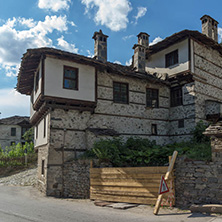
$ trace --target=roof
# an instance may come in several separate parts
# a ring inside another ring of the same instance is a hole
[[[31,124],[29,122],[29,117],[25,116],[13,116],[11,117],[0,119],[0,125],[27,125]]]
[[[75,62],[93,66],[101,70],[107,70],[107,72],[112,73],[119,74],[119,75],[132,77],[150,80],[148,81],[164,84],[168,84],[167,82],[157,78],[151,74],[147,73],[143,73],[134,71],[131,66],[125,66],[114,63],[106,62],[105,63],[96,59],[68,52],[53,48],[37,48],[35,49],[28,49],[26,53],[23,55],[21,65],[17,79],[17,90],[23,94],[30,95],[33,89],[34,81],[34,74],[39,64],[40,60],[46,56],[50,56],[59,59],[67,60]]]
[[[148,50],[147,51],[147,56],[151,55],[168,47],[187,38],[191,37],[207,46],[212,47],[210,48],[217,50],[222,56],[222,46],[212,39],[201,33],[197,31],[187,30],[183,30],[183,31],[176,33],[166,38],[162,41],[157,43],[157,44],[150,46]]]

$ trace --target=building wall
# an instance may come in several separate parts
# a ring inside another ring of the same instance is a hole
[[[187,38],[186,40],[180,42],[172,45],[172,46],[169,47],[150,56],[146,64],[146,70],[147,72],[156,73],[154,72],[161,73],[166,73],[170,75],[171,75],[188,70],[189,68],[189,45],[188,47],[189,42]],[[167,68],[165,68],[165,55],[177,49],[178,49],[178,57],[179,63],[174,65]]]
[[[196,113],[195,106],[195,84],[196,83],[192,82],[184,85],[182,88],[183,105],[170,108],[170,119],[169,117],[170,125],[170,133],[169,133],[171,137],[170,140],[172,143],[177,142],[189,140],[191,137],[191,132],[194,128],[196,123],[195,118]],[[180,128],[179,129],[179,125],[178,125],[180,120],[184,120],[184,127]]]
[[[194,50],[194,72],[198,75],[195,80],[195,101],[196,117],[196,121],[203,120],[206,118],[206,108],[205,101],[208,100],[218,101],[222,102],[222,57],[217,51],[210,48],[207,48],[203,45],[194,41],[193,40]]]
[[[41,93],[42,93],[41,89],[42,91],[41,87],[42,83],[42,62],[41,60],[37,70],[39,70],[39,77],[38,88],[39,89],[35,90],[36,81],[35,83],[36,79],[36,78],[34,78],[34,84],[33,99],[33,103],[35,103],[35,102],[38,98]],[[37,71],[35,74],[35,77],[36,77]]]
[[[42,145],[46,145],[49,141],[49,114],[45,116],[40,120],[41,121],[37,123],[34,128],[34,141],[35,147],[42,146]],[[44,134],[44,130],[45,132],[45,137]],[[38,131],[37,129],[38,127]],[[38,136],[37,134],[38,132]]]
[[[45,79],[44,92],[45,96],[50,96],[64,98],[68,99],[72,99],[88,101],[95,101],[95,68],[91,66],[84,65],[73,62],[46,57],[45,62]],[[80,69],[79,70],[79,85],[78,90],[74,90],[66,89],[63,88],[63,76],[64,70],[63,68],[65,64],[65,66],[69,66]]]
[[[3,150],[6,146],[10,146],[12,141],[13,142],[16,144],[20,142],[21,142],[25,141],[21,139],[21,127],[17,125],[0,125],[0,144],[2,149],[3,147]],[[11,136],[11,128],[16,128],[16,136]]]

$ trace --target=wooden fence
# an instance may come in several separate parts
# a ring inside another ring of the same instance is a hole
[[[168,167],[129,167],[125,168],[90,168],[90,199],[95,200],[99,200],[117,202],[122,202],[142,204],[155,204],[158,196],[159,187],[160,183],[161,175],[165,175],[167,171]],[[171,205],[174,205],[174,200],[170,200],[169,199],[169,193],[165,193],[163,197],[163,205],[170,205],[170,202],[171,201]],[[169,188],[171,188],[170,195],[175,195],[174,190],[174,185],[173,176],[172,174],[168,182]]]

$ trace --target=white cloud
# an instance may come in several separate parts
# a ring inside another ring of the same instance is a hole
[[[61,37],[57,39],[58,43],[58,45],[61,49],[74,53],[78,53],[78,48],[75,47],[75,44],[71,44],[64,40],[64,36],[61,36]]]
[[[55,12],[58,12],[60,10],[68,10],[69,8],[69,3],[72,1],[70,0],[39,0],[38,5],[39,8],[42,9],[51,10]]]
[[[87,51],[88,56],[86,57],[93,58],[94,56],[94,54],[90,52],[92,51],[88,50]]]
[[[115,60],[114,63],[121,65],[121,62],[117,60]]]
[[[0,102],[1,100],[0,106],[1,118],[7,117],[9,116],[18,115],[29,116],[29,108],[30,110],[29,103],[30,99],[29,96],[22,95],[12,88],[6,88],[4,89],[0,89]]]
[[[68,31],[68,22],[66,16],[46,16],[44,21],[39,21],[37,22],[32,19],[18,18],[8,19],[0,28],[0,68],[5,69],[7,76],[11,76],[16,75],[22,54],[25,53],[27,48],[48,47],[52,47],[53,43],[51,39],[47,35],[51,33],[55,30],[59,32]],[[21,25],[25,27],[23,29],[16,27]]]
[[[95,9],[96,9],[96,13],[94,19],[97,25],[104,25],[113,31],[118,31],[126,28],[129,21],[128,20],[128,13],[132,10],[130,1],[128,0],[81,0],[82,4],[86,4],[86,8],[85,13],[89,13],[90,10]]]
[[[134,35],[127,35],[129,36],[124,36],[122,39],[125,41],[134,37],[136,36]]]
[[[126,63],[126,66],[128,66],[132,65],[132,58],[131,58],[127,61],[126,61],[125,65]]]
[[[143,15],[144,17],[147,11],[147,8],[145,7],[137,7],[138,11],[137,15],[133,17],[135,18],[135,24],[137,24],[139,18],[143,17]]]
[[[162,38],[158,36],[159,37],[156,37],[153,41],[149,43],[149,45],[153,45],[163,40]]]

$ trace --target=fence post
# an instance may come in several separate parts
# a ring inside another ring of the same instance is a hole
[[[174,151],[172,158],[170,163],[166,174],[165,175],[165,180],[168,180],[171,173],[173,169],[174,165],[178,152],[176,151]],[[156,204],[154,210],[153,214],[154,213],[156,215],[158,214],[159,210],[163,195],[161,193],[158,197],[157,202],[156,200]]]

